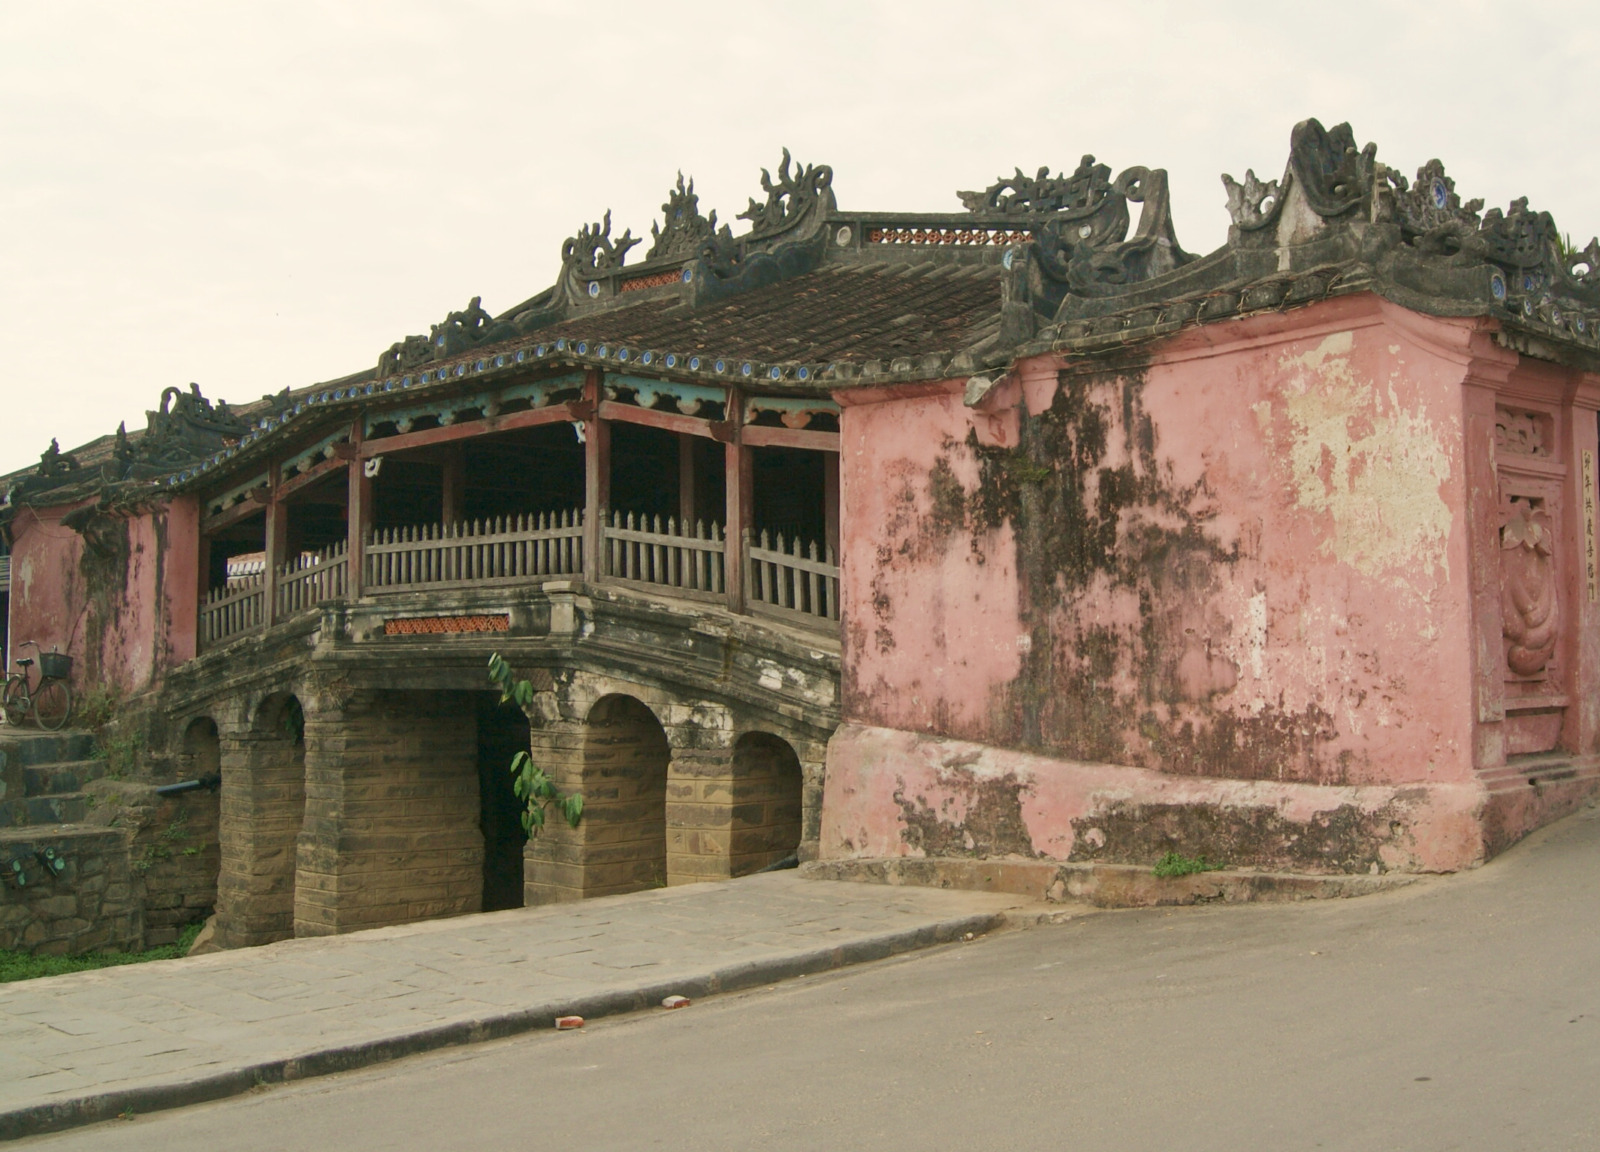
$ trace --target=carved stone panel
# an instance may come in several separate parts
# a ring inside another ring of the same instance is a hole
[[[1550,674],[1561,622],[1553,525],[1545,500],[1538,497],[1511,497],[1501,532],[1502,613],[1507,670],[1514,679],[1547,678]]]
[[[1496,407],[1495,446],[1499,454],[1550,458],[1553,441],[1551,413],[1513,408],[1501,405]]]

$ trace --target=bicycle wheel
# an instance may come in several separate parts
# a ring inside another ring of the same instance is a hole
[[[72,699],[70,688],[65,681],[47,680],[40,687],[32,702],[35,718],[42,729],[56,731],[64,727],[71,713]]]
[[[0,707],[6,723],[12,726],[21,726],[29,710],[29,702],[24,677],[14,675],[8,678],[5,684],[3,698],[0,702]]]

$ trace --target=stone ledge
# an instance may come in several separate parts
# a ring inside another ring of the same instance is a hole
[[[1406,886],[1422,878],[1413,874],[1316,874],[1222,870],[1169,878],[1157,877],[1150,866],[1027,860],[907,857],[817,861],[801,864],[800,875],[805,878],[1005,893],[1056,903],[1074,900],[1102,908],[1177,906],[1213,903],[1281,902],[1354,897]]]

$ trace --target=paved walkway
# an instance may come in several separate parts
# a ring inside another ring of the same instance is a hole
[[[325,1074],[439,1047],[552,1027],[556,1014],[594,1016],[651,1007],[670,994],[698,996],[868,960],[998,927],[1009,908],[1038,917],[1038,909],[1012,896],[809,880],[779,873],[549,907],[487,914],[0,985],[0,1139],[226,1096],[265,1083]]]

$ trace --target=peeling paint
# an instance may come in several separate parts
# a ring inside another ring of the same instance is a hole
[[[1439,431],[1420,402],[1412,409],[1402,405],[1393,386],[1383,391],[1352,369],[1353,332],[1345,331],[1326,336],[1315,349],[1300,355],[1285,354],[1279,363],[1288,377],[1284,391],[1285,415],[1290,435],[1289,462],[1295,499],[1301,508],[1331,517],[1332,530],[1321,543],[1324,553],[1370,577],[1385,577],[1397,585],[1412,586],[1418,573],[1430,578],[1435,567],[1448,571],[1447,543],[1453,518],[1439,487],[1450,478],[1451,464]]]

